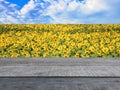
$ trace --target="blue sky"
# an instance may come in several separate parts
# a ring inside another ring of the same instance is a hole
[[[28,0],[5,0],[11,3],[17,4],[20,8],[21,8],[30,1]]]
[[[20,24],[24,23],[37,24],[51,24],[49,23],[56,24],[120,24],[120,4],[120,0],[0,0],[0,24],[7,24],[5,23],[12,24]]]

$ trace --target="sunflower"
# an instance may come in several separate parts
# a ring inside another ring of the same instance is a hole
[[[80,53],[77,53],[73,56],[76,57],[80,57]]]
[[[112,51],[116,48],[113,46],[109,46],[109,50]]]
[[[101,49],[103,50],[102,51],[105,53],[106,53],[110,50],[106,47],[105,47]]]
[[[16,58],[20,55],[17,53],[11,53],[11,57]]]
[[[49,55],[49,53],[47,52],[43,54],[43,57],[48,57]]]
[[[64,58],[68,58],[70,56],[68,54],[64,54],[63,56]]]
[[[85,50],[85,55],[90,55],[90,51],[89,50]]]
[[[94,52],[95,48],[92,46],[90,46],[89,49],[90,51]]]

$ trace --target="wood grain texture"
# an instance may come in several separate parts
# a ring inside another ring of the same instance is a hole
[[[0,78],[0,90],[120,90],[120,78],[34,78],[30,77],[32,78]]]
[[[11,59],[4,58],[2,59],[0,59],[0,76],[113,76],[120,77],[120,59],[118,58],[93,58],[89,59],[73,58],[65,58],[67,59],[61,58],[56,59],[54,58],[21,58],[15,59],[9,58]]]

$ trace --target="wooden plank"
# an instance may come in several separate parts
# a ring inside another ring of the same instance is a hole
[[[102,58],[102,59],[69,59],[44,59],[46,60],[42,59],[18,59],[18,62],[17,59],[1,59],[0,62],[0,76],[111,76],[120,77],[120,60],[118,59],[106,59]]]
[[[28,78],[26,77],[22,78],[18,77],[20,78],[0,78],[0,90],[120,90],[120,86],[119,88],[120,82],[120,78],[64,78],[66,77],[62,78],[32,78],[34,77]]]

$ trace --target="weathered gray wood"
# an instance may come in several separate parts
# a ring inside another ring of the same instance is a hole
[[[113,76],[120,77],[120,58],[89,58],[85,59],[77,58],[65,58],[67,59],[61,58],[27,58],[9,59],[5,58],[1,58],[0,61],[0,76]]]
[[[30,77],[32,78],[0,78],[0,90],[120,90],[120,78],[34,78]]]
[[[119,66],[120,64],[120,58],[0,58],[0,66],[4,66],[8,65],[6,66],[10,65],[8,66],[13,65],[25,65],[25,64],[29,65],[33,65],[48,66],[59,66],[57,65],[62,66],[66,66],[64,65],[71,66],[85,66],[85,65],[89,66],[87,65],[91,66],[89,65],[94,66],[92,65],[97,66],[106,65],[106,66],[108,65],[117,66],[115,65]]]

